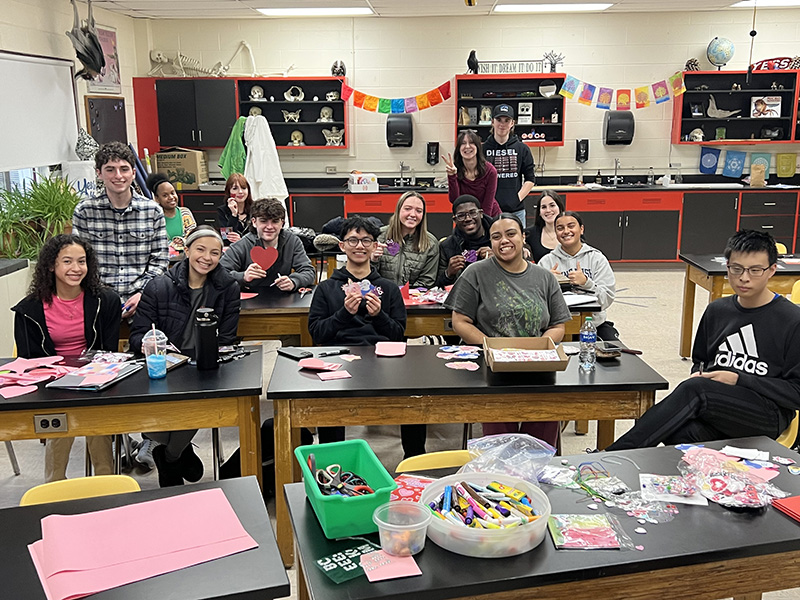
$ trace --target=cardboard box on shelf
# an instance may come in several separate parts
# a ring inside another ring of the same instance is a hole
[[[493,372],[557,371],[562,371],[566,369],[569,359],[561,346],[557,347],[549,337],[521,337],[517,338],[501,337],[484,337],[483,342],[486,363]],[[508,349],[547,351],[551,351],[558,360],[516,360],[504,361],[496,360],[495,352]]]
[[[208,182],[208,169],[207,156],[205,151],[177,147],[153,154],[153,168],[155,172],[164,173],[177,191],[186,190],[197,190],[201,184]]]
[[[349,173],[348,187],[349,191],[354,193],[375,192],[379,192],[379,186],[377,176],[372,173]]]

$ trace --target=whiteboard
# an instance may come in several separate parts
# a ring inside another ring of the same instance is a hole
[[[0,117],[3,123],[3,131],[0,140],[0,171],[43,166],[77,159],[74,149],[77,140],[78,128],[74,85],[72,73],[72,61],[68,60],[0,52],[0,82],[4,90],[0,97]]]

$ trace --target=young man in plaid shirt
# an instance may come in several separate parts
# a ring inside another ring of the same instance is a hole
[[[135,313],[144,287],[151,279],[165,272],[168,265],[168,242],[163,212],[158,204],[136,193],[131,186],[135,173],[135,156],[129,147],[119,142],[112,142],[103,145],[97,152],[95,160],[98,177],[105,183],[105,192],[97,197],[81,201],[76,207],[73,218],[73,233],[89,241],[97,254],[100,270],[101,281],[116,291],[124,301],[122,318],[129,318]]]

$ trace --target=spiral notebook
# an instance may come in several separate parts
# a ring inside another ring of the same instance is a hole
[[[79,390],[100,391],[138,371],[143,368],[143,364],[137,361],[132,362],[114,363],[91,363],[44,386],[48,388]]]

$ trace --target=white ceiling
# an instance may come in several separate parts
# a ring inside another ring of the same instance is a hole
[[[467,7],[464,0],[93,0],[93,6],[137,18],[172,18],[195,19],[244,18],[267,18],[255,10],[259,8],[278,8],[342,6],[347,7],[370,7],[380,17],[481,16],[490,14],[492,8],[500,0],[477,0],[477,6]],[[712,11],[729,7],[735,0],[636,0],[502,0],[502,4],[544,4],[556,2],[564,4],[597,1],[613,2],[613,6],[604,12]]]

